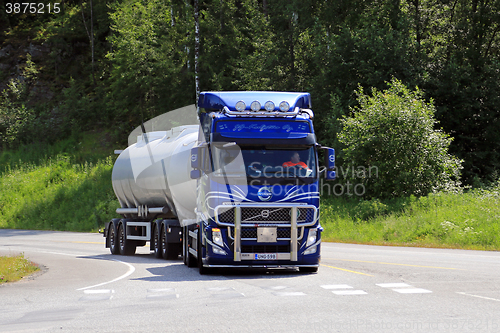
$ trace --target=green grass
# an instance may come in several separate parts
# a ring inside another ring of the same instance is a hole
[[[14,282],[20,280],[22,277],[27,276],[39,270],[37,265],[24,258],[23,254],[14,257],[8,256],[0,256],[0,284],[10,282]]]
[[[36,145],[26,146],[21,149],[26,154],[19,154],[19,151],[3,153],[3,163],[0,172],[0,228],[51,230],[74,231],[97,231],[108,221],[116,215],[115,210],[119,205],[114,195],[111,185],[111,175],[113,163],[113,156],[106,157],[97,146],[91,152],[86,146],[87,139],[83,138],[80,142],[69,139],[59,145],[68,147],[66,151],[58,153],[56,148],[51,146],[38,150]],[[87,154],[93,154],[92,158],[87,158]]]
[[[478,189],[461,194],[441,193],[418,198],[412,197],[389,200],[382,202],[376,199],[367,201],[351,198],[322,198],[321,214],[321,223],[325,230],[322,237],[324,241],[386,245],[455,248],[489,250],[500,250],[500,185],[487,190]]]
[[[111,176],[114,158],[108,154],[113,150],[106,143],[106,133],[92,132],[76,138],[67,139],[52,146],[28,145],[13,152],[5,151],[0,155],[0,228],[76,231],[94,232],[103,227],[104,223],[117,216],[115,211],[119,206],[112,189]],[[323,196],[321,200],[321,224],[324,228],[323,241],[369,244],[495,250],[500,250],[500,183],[488,189],[476,189],[461,194],[441,193],[418,198],[413,197],[388,200],[364,200],[357,197],[333,197]]]

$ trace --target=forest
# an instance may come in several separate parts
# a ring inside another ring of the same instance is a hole
[[[343,117],[352,115],[359,103],[358,92],[383,91],[394,78],[410,90],[419,89],[424,99],[435,106],[436,129],[448,134],[451,138],[450,153],[463,161],[462,177],[464,184],[479,186],[499,180],[500,162],[500,0],[216,0],[106,0],[61,0],[57,8],[52,1],[40,0],[37,4],[42,10],[34,13],[20,2],[5,0],[0,7],[0,150],[7,151],[36,142],[53,143],[83,131],[106,129],[117,142],[125,142],[128,133],[142,121],[160,114],[195,102],[197,90],[261,90],[306,91],[311,93],[318,141],[338,149],[341,159],[343,148],[338,136],[343,126]]]

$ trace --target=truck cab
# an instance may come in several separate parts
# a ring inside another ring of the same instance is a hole
[[[319,221],[319,175],[325,173],[326,179],[334,179],[334,150],[318,145],[314,131],[310,94],[297,92],[205,92],[200,94],[197,108],[200,125],[198,144],[191,150],[191,178],[197,179],[196,223],[186,227],[187,236],[184,256],[188,264],[195,260],[201,271],[214,267],[252,267],[279,268],[298,267],[301,271],[316,272],[319,266],[322,228]],[[320,170],[318,150],[325,150],[325,166]]]

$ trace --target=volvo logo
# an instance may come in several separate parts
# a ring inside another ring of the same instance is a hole
[[[268,201],[273,197],[272,192],[270,187],[263,187],[259,189],[257,194],[260,200],[263,201]]]
[[[261,212],[261,216],[264,218],[268,218],[270,214],[269,210],[262,210]]]

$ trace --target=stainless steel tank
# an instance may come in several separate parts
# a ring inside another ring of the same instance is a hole
[[[139,135],[136,143],[131,145],[120,154],[115,163],[112,174],[112,180],[113,188],[122,208],[138,208],[143,205],[150,208],[168,206],[177,217],[183,226],[192,223],[196,217],[194,210],[196,206],[196,181],[190,178],[191,165],[190,163],[191,149],[197,142],[199,129],[199,125],[187,125],[173,128],[168,131],[151,132],[143,135]]]

